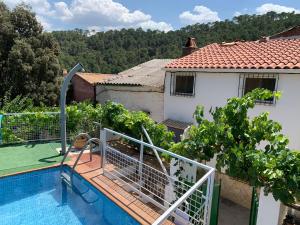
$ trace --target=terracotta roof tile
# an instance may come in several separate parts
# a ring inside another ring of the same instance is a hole
[[[270,40],[262,42],[258,41],[241,42],[237,42],[222,44],[218,44],[216,43],[208,45],[196,51],[191,54],[178,59],[174,60],[165,67],[168,68],[185,68],[220,69],[300,69],[300,39],[284,39],[280,40]]]
[[[95,83],[103,82],[109,79],[115,77],[113,76],[118,76],[114,74],[109,74],[93,73],[77,73],[75,74],[84,80],[91,84],[97,84]]]

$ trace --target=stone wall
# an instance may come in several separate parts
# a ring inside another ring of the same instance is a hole
[[[221,173],[217,173],[216,176],[216,180],[220,180],[221,178],[221,197],[225,198],[229,200],[246,208],[250,209],[251,207],[252,192],[252,188],[249,184],[239,180],[233,178],[228,176],[228,175]]]

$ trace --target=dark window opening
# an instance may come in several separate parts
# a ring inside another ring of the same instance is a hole
[[[172,92],[170,92],[174,95],[193,96],[194,96],[195,80],[195,76],[193,75],[183,75],[173,74],[172,77],[172,86],[171,88]]]
[[[273,78],[266,77],[268,78],[260,77],[245,77],[244,84],[244,95],[254,90],[255,89],[260,88],[270,90],[271,92],[275,92],[276,90],[276,83],[277,79],[275,77]],[[263,100],[257,100],[258,103],[265,103],[270,104],[274,103],[274,97],[271,97],[271,98]]]

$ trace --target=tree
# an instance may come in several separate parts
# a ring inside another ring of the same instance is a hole
[[[256,40],[263,36],[268,36],[300,24],[300,15],[292,13],[280,13],[270,12],[263,15],[242,15],[229,20],[222,21],[206,24],[196,24],[184,27],[178,30],[166,32],[137,29],[125,29],[103,32],[99,32],[90,36],[88,31],[78,29],[71,31],[56,31],[52,33],[60,44],[63,54],[60,55],[60,61],[63,67],[67,69],[71,68],[76,62],[80,61],[84,66],[86,71],[92,72],[113,73],[117,73],[154,58],[176,58],[181,56],[182,48],[189,36],[196,37],[199,48],[211,43],[231,42],[237,40],[245,40],[249,41]]]
[[[7,9],[4,3],[0,3],[0,20],[1,24],[0,29],[0,77],[1,81],[0,86],[0,96],[4,96],[7,91],[11,92],[12,98],[21,95],[32,98],[36,105],[43,104],[53,105],[57,103],[59,90],[60,74],[61,72],[58,57],[60,50],[57,42],[50,33],[43,33],[41,24],[37,21],[34,13],[26,5],[19,5],[11,11]]]
[[[272,193],[275,199],[278,199],[287,204],[294,203],[300,200],[300,156],[299,152],[290,150],[287,146],[289,141],[288,138],[281,134],[282,128],[279,123],[268,118],[269,112],[262,113],[252,118],[248,116],[248,110],[254,108],[257,100],[270,99],[274,94],[267,90],[257,89],[240,98],[236,97],[228,99],[227,103],[224,107],[219,107],[209,111],[213,119],[210,121],[204,118],[203,107],[198,106],[194,114],[195,119],[198,125],[191,127],[185,136],[185,139],[171,147],[173,151],[191,158],[201,160],[209,160],[217,155],[217,169],[225,168],[228,175],[239,178],[250,183],[252,186],[263,186],[266,193]],[[275,97],[279,98],[279,93],[275,93]]]

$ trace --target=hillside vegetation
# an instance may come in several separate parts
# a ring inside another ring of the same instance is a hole
[[[165,32],[137,29],[124,29],[97,33],[92,35],[87,31],[81,30],[44,32],[42,27],[31,8],[22,4],[11,10],[0,0],[0,106],[21,95],[31,101],[34,106],[43,105],[50,106],[57,105],[60,85],[62,80],[62,69],[70,69],[78,62],[82,63],[87,72],[116,73],[154,58],[176,58],[181,56],[181,49],[188,37],[195,37],[200,48],[208,43],[239,40],[256,40],[262,36],[267,36],[300,24],[300,14],[288,13],[277,14],[273,12],[262,15],[242,15],[229,20],[205,24],[198,24],[187,26],[175,31]]]
[[[136,65],[154,58],[175,58],[180,57],[182,47],[189,36],[195,37],[199,47],[215,42],[220,43],[224,41],[245,40],[256,40],[263,36],[268,36],[279,32],[296,25],[300,25],[300,14],[288,13],[283,13],[279,14],[272,12],[263,15],[242,15],[229,20],[206,24],[198,24],[181,28],[180,30],[172,31],[166,33],[158,31],[144,31],[141,29],[123,29],[119,31],[98,32],[96,35],[89,36],[87,31],[80,30],[51,32],[60,44],[61,49],[60,62],[63,67],[69,69],[77,62],[81,62],[87,71],[93,72],[112,73],[116,73]]]

